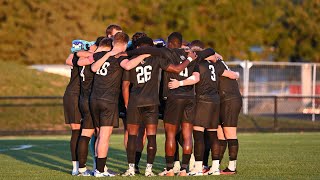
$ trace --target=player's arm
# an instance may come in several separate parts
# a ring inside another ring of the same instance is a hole
[[[129,97],[129,93],[130,81],[125,80],[125,81],[122,82],[122,93],[124,101],[124,104],[126,108],[128,107]]]
[[[78,51],[77,54],[77,56],[81,58],[82,57],[88,57],[92,55],[94,53],[87,51]]]
[[[126,70],[130,70],[134,68],[146,58],[150,56],[149,54],[145,54],[141,55],[130,60],[126,59],[125,58],[122,62],[121,60],[120,66]]]
[[[197,56],[194,52],[190,51],[188,52],[188,56],[187,60],[186,60],[182,63],[178,65],[170,64],[168,66],[165,70],[166,71],[174,73],[178,73],[177,74],[184,70],[188,65],[189,63],[197,58]]]
[[[88,57],[80,57],[77,63],[79,67],[80,66],[84,66],[92,64],[94,61],[93,55],[92,55]]]
[[[239,77],[239,72],[235,72],[230,70],[224,70],[223,74],[222,75],[222,76],[227,77],[231,79],[238,79]]]
[[[103,56],[103,57],[96,61],[91,65],[91,69],[94,73],[95,72],[100,69],[100,68],[109,57],[114,55],[118,53],[117,52],[111,51],[107,53]]]
[[[194,72],[193,71],[192,76],[191,76],[184,80],[180,81],[179,81],[175,79],[169,79],[171,80],[168,85],[169,88],[171,89],[175,89],[181,86],[184,86],[196,84],[198,81],[199,83],[200,77],[200,73],[198,72]]]
[[[65,64],[66,62],[66,66],[67,65],[73,66],[72,60],[74,56],[74,54],[70,54],[66,60]]]

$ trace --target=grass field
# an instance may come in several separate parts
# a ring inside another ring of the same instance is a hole
[[[318,165],[320,158],[320,133],[242,133],[239,135],[240,145],[240,149],[238,159],[238,174],[233,176],[223,176],[187,177],[187,179],[207,179],[211,178],[218,179],[320,179],[320,169]],[[68,137],[66,136],[43,136],[41,137],[4,137],[0,138],[0,179],[92,179],[95,177],[73,177],[69,174],[71,170]],[[117,172],[123,172],[126,168],[126,156],[122,142],[123,138],[122,135],[113,135],[111,141],[111,145],[107,162],[108,167]],[[158,135],[158,151],[154,166],[155,172],[160,172],[164,166],[164,135]],[[140,165],[143,172],[146,161],[146,154],[143,154]],[[146,177],[140,176],[126,178],[120,177],[116,177],[111,179],[138,179]],[[14,149],[22,145],[31,145],[32,147],[21,150]],[[88,158],[88,166],[91,167],[92,163],[91,157]],[[222,168],[226,167],[227,162],[225,159],[222,164]],[[160,177],[163,179],[169,179],[165,177]]]

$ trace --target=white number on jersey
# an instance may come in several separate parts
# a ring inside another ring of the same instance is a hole
[[[213,65],[209,65],[209,69],[211,70],[211,79],[212,81],[216,81],[216,78],[215,69]]]
[[[179,75],[184,77],[188,77],[188,71],[187,66],[184,70],[179,73]],[[182,63],[181,61],[180,64]]]
[[[145,83],[151,79],[151,76],[152,66],[149,65],[144,67],[140,66],[136,68],[136,72],[138,73],[137,76],[137,80],[138,84]]]
[[[82,71],[81,69],[80,76],[82,77],[82,81],[85,81],[85,75],[84,74],[85,66],[82,66]]]
[[[221,61],[227,70],[231,70],[229,68],[223,60],[221,60]]]
[[[104,76],[108,75],[107,74],[107,67],[111,66],[110,65],[110,63],[109,62],[105,62],[96,73],[96,74]]]

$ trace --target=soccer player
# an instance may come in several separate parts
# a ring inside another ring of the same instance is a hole
[[[63,97],[63,102],[64,110],[65,122],[66,124],[70,124],[70,126],[72,133],[70,141],[70,148],[73,168],[72,171],[72,175],[77,175],[79,174],[78,169],[79,164],[77,155],[77,151],[78,141],[80,134],[80,125],[81,115],[79,107],[80,84],[80,79],[78,75],[79,71],[79,69],[78,68],[74,68],[71,66],[71,72],[71,76],[69,84],[68,84]],[[79,57],[78,57],[74,54],[70,54],[66,60],[66,64],[70,65],[72,65],[72,61],[77,61]]]
[[[142,150],[143,152],[145,141],[146,143],[146,138],[147,138],[144,124],[142,123],[140,126],[137,139],[137,144],[135,160],[135,174],[140,174],[139,165],[140,160],[142,155]],[[127,108],[129,97],[130,82],[130,78],[127,76],[123,76],[122,83],[122,95],[124,102],[125,109]],[[137,40],[142,37],[146,37],[147,35],[146,33],[142,32],[136,32],[132,37],[132,42],[131,46],[127,48],[127,51],[130,50],[136,49],[137,45]],[[124,130],[124,144],[126,150],[127,148],[128,135],[127,126],[127,122],[126,118],[123,118]],[[123,72],[126,73],[126,71]]]
[[[93,57],[95,61],[91,66],[91,70],[96,73],[95,79],[93,83],[93,87],[92,92],[90,99],[90,106],[92,110],[92,114],[94,123],[97,128],[98,135],[97,138],[97,145],[96,152],[98,157],[97,160],[97,168],[94,173],[94,176],[98,177],[111,176],[115,175],[110,173],[104,169],[107,158],[107,156],[109,145],[109,140],[112,132],[113,126],[118,120],[118,99],[120,91],[120,87],[122,72],[123,70],[120,65],[129,69],[135,67],[138,63],[142,61],[144,57],[138,57],[131,61],[124,61],[124,57],[119,58],[115,58],[113,55],[117,54],[126,50],[127,44],[129,39],[128,35],[122,32],[118,32],[113,38],[113,49],[109,52],[103,51],[96,54]]]
[[[219,114],[220,100],[218,92],[218,82],[221,76],[230,78],[235,79],[239,77],[238,73],[224,69],[224,67],[219,64],[214,63],[208,60],[212,59],[214,62],[215,56],[211,56],[199,62],[198,66],[200,75],[200,81],[196,85],[196,109],[195,120],[193,126],[194,147],[195,163],[195,168],[188,175],[203,176],[202,167],[203,157],[205,142],[204,130],[206,129],[208,134],[208,140],[211,147],[212,155],[212,166],[208,174],[211,175],[220,175],[219,166],[219,143],[217,135],[218,122],[219,118]],[[189,80],[180,81],[174,80],[169,83],[169,87],[173,89],[185,84]],[[203,48],[198,46],[198,44],[202,44],[199,40],[191,42],[190,48],[194,50],[197,48],[201,50]]]
[[[81,58],[76,62],[74,62],[74,67],[78,67],[81,69],[80,74],[80,83],[81,87],[80,92],[80,108],[82,115],[83,119],[81,125],[82,132],[79,141],[78,148],[79,170],[79,176],[91,176],[91,171],[87,170],[86,166],[88,151],[88,145],[90,140],[94,133],[94,127],[89,105],[89,98],[91,93],[94,76],[94,72],[91,71],[91,63],[94,63],[87,58],[93,55],[93,51],[89,49],[89,52],[81,51],[76,54],[77,56],[86,57],[85,59]],[[98,38],[93,48],[98,47],[95,51],[96,52],[106,51],[110,51],[112,47],[112,39],[108,38],[103,38],[105,39]]]
[[[222,77],[219,83],[220,105],[220,124],[218,128],[218,136],[220,144],[220,149],[221,147],[220,153],[221,161],[224,155],[227,145],[228,147],[229,159],[229,163],[228,167],[221,172],[221,174],[235,174],[236,172],[237,157],[238,153],[239,145],[237,137],[237,129],[238,119],[242,105],[242,99],[237,81],[228,78]],[[217,63],[222,65],[227,71],[229,68],[224,61],[218,59]]]
[[[116,33],[121,32],[122,32],[122,28],[118,25],[114,24],[109,25],[106,29],[106,37],[111,38],[113,38]]]
[[[184,69],[188,65],[188,61],[184,62],[183,64],[175,65],[168,64],[168,60],[154,56],[145,59],[135,68],[125,74],[125,76],[128,76],[133,84],[130,95],[127,111],[127,126],[129,137],[127,147],[127,156],[129,165],[129,169],[122,176],[134,176],[135,174],[134,163],[137,138],[140,124],[145,123],[148,142],[147,151],[147,164],[145,174],[145,176],[156,176],[152,171],[152,167],[157,148],[156,143],[156,136],[158,120],[158,114],[159,96],[158,92],[159,74],[160,68],[167,71],[178,73]],[[153,40],[148,37],[142,37],[137,40],[137,47],[149,46],[153,46]],[[189,53],[188,55],[193,55],[193,53]],[[196,59],[194,55],[192,59]]]

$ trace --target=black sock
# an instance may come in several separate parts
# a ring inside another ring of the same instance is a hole
[[[78,146],[78,154],[79,168],[83,168],[86,167],[87,158],[88,154],[88,145],[91,138],[86,136],[80,136]]]
[[[229,158],[230,161],[237,160],[238,149],[239,149],[238,139],[228,139],[227,142],[228,142]]]
[[[174,164],[173,165],[174,161],[174,156],[167,156],[165,157],[166,159],[166,167],[167,165],[166,170],[168,171],[172,169]]]
[[[104,168],[106,163],[107,157],[103,158],[97,158],[97,170],[100,172],[104,172]]]
[[[147,163],[152,164],[153,164],[157,150],[156,137],[156,135],[147,135],[148,142],[147,149]]]
[[[217,135],[217,131],[208,131],[208,133],[209,143],[211,144],[211,148],[212,160],[220,160],[220,146],[219,141]]]
[[[220,164],[222,160],[227,147],[227,140],[219,140],[220,152]]]
[[[71,153],[72,161],[78,161],[77,152],[78,143],[80,134],[80,130],[72,130],[72,133],[70,141],[70,149]]]
[[[200,131],[193,130],[194,146],[194,151],[195,161],[201,161],[203,160],[204,146],[204,132]]]
[[[176,142],[176,150],[174,156],[174,161],[179,161],[180,160],[179,157],[179,145],[177,141]]]
[[[129,164],[131,164],[135,163],[135,158],[136,146],[137,142],[136,144],[137,136],[135,135],[128,135],[127,150],[127,159]]]
[[[181,170],[186,170],[189,164],[190,159],[191,155],[192,154],[183,154],[182,158],[182,162],[181,169],[179,170],[183,171]]]
[[[135,157],[135,167],[138,168],[139,164],[142,154],[142,152],[135,151],[137,152],[134,154],[136,154]]]
[[[208,168],[208,161],[211,148],[211,146],[208,139],[208,134],[206,130],[204,132],[204,140],[205,148],[203,156],[203,166],[207,166]]]

